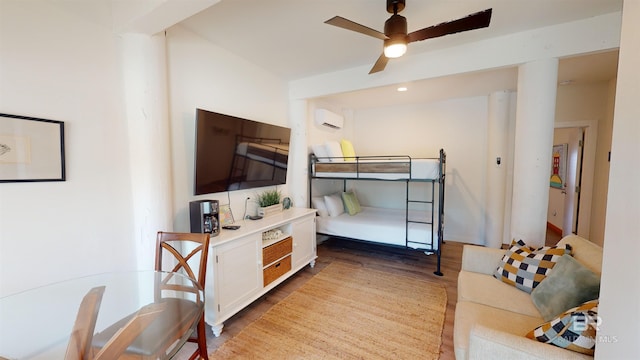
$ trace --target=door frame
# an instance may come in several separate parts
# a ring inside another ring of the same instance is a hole
[[[577,235],[581,236],[589,239],[590,231],[591,211],[595,170],[596,151],[597,139],[598,125],[597,121],[586,120],[576,121],[558,122],[554,124],[554,129],[559,128],[584,128],[583,156],[582,163],[582,171],[581,194],[578,205],[580,210],[578,214],[578,222]]]

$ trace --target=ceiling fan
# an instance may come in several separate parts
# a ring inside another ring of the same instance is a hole
[[[389,58],[394,58],[402,56],[406,51],[408,43],[439,37],[460,32],[482,28],[489,26],[492,12],[491,8],[486,10],[471,14],[465,17],[447,22],[442,23],[409,33],[407,33],[407,21],[405,17],[397,14],[405,8],[405,0],[387,0],[387,12],[394,14],[390,18],[386,20],[383,33],[339,16],[336,16],[324,22],[325,23],[374,37],[384,41],[384,52],[380,56],[368,74],[375,73],[384,70]]]

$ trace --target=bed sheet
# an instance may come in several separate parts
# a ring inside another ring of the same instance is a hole
[[[332,235],[385,244],[405,246],[416,249],[424,249],[437,250],[438,246],[437,229],[433,235],[433,247],[431,243],[432,224],[425,224],[409,223],[408,232],[408,238],[411,242],[407,245],[405,241],[406,225],[404,209],[389,209],[369,207],[362,207],[362,212],[352,216],[347,213],[336,216],[317,217],[317,233]],[[409,218],[413,220],[431,220],[431,211],[415,211],[409,210]],[[434,219],[435,224],[438,220]]]

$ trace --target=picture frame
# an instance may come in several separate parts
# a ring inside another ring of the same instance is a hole
[[[221,227],[230,225],[234,224],[235,221],[231,210],[230,205],[226,204],[224,205],[220,205],[219,210],[219,222]]]
[[[550,178],[550,187],[558,189],[565,189],[567,168],[568,144],[563,144],[553,145],[552,154],[552,160]]]
[[[64,122],[60,121],[0,113],[0,182],[4,183],[11,182],[28,182],[61,181],[66,181],[65,162],[64,131]]]

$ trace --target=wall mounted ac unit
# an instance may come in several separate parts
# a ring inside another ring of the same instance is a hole
[[[343,126],[344,120],[343,116],[340,115],[325,109],[319,108],[315,110],[315,120],[316,124],[332,128],[333,129],[341,129]]]

